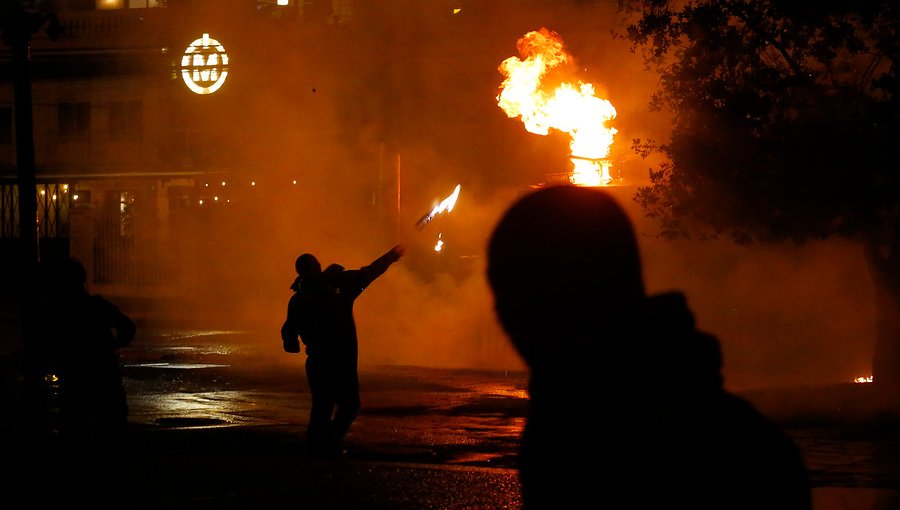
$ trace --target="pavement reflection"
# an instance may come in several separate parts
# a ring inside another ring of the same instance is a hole
[[[130,409],[130,421],[136,425],[184,429],[265,426],[293,427],[302,437],[307,423],[310,399],[303,369],[303,356],[278,352],[280,345],[260,341],[251,331],[150,331],[123,354],[123,368]],[[348,454],[361,459],[390,458],[401,460],[513,468],[518,440],[524,421],[526,403],[525,374],[500,371],[445,369],[398,366],[361,366],[360,373],[363,408],[347,439]]]
[[[181,476],[202,480],[203,485],[174,495],[168,487],[168,500],[155,500],[155,509],[169,501],[205,499],[219,507],[240,501],[258,501],[280,497],[289,498],[298,485],[319,498],[323,508],[346,503],[358,508],[515,508],[517,504],[515,457],[527,407],[526,373],[492,370],[450,369],[398,366],[361,366],[362,409],[347,439],[347,454],[340,462],[323,468],[304,462],[302,445],[309,412],[309,395],[303,368],[304,356],[284,353],[264,335],[241,331],[150,331],[123,354],[125,382],[129,400],[131,422],[138,426],[141,444],[134,452],[152,459],[145,468],[151,484],[157,470],[181,464]],[[900,502],[900,437],[893,419],[846,425],[851,405],[833,408],[836,400],[861,406],[874,398],[862,384],[833,388],[772,389],[749,392],[744,395],[784,426],[803,451],[813,481],[814,510],[883,510]],[[456,502],[417,503],[417,498],[447,498],[449,493],[461,498]],[[238,475],[245,486],[219,483],[219,477],[235,481]],[[258,491],[259,484],[278,486],[264,495]],[[281,472],[278,483],[270,479],[274,470]],[[473,486],[483,487],[480,493],[466,492]]]

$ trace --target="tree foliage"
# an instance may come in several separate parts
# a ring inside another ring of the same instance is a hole
[[[624,35],[660,75],[660,88],[651,100],[652,108],[670,110],[674,119],[670,139],[661,143],[637,139],[633,148],[645,154],[654,151],[664,153],[666,162],[650,171],[650,185],[639,189],[637,198],[648,215],[658,218],[666,236],[729,236],[740,243],[756,240],[798,240],[873,233],[892,223],[900,208],[900,180],[898,164],[898,51],[900,44],[900,6],[891,0],[823,0],[809,3],[790,0],[698,0],[694,1],[634,0],[622,2],[630,23]]]

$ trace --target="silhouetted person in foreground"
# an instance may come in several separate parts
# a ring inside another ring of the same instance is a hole
[[[298,275],[291,287],[295,292],[289,301],[286,320],[280,332],[287,352],[299,352],[298,335],[306,347],[306,372],[312,398],[312,403],[307,436],[308,452],[315,456],[332,457],[340,453],[343,440],[355,418],[360,407],[358,372],[358,338],[353,312],[354,302],[365,289],[403,255],[404,249],[398,245],[368,265],[356,270],[346,270],[338,264],[333,264],[323,271],[317,258],[308,252],[296,258],[295,267]]]
[[[646,296],[636,239],[629,218],[609,194],[598,189],[562,186],[542,189],[519,200],[502,216],[489,241],[487,272],[499,320],[529,369],[530,411],[521,441],[520,478],[524,507],[528,510],[548,508],[629,508],[752,509],[811,509],[810,487],[801,453],[787,435],[746,401],[724,390],[721,372],[722,361],[718,339],[695,329],[694,319],[681,292]]]
[[[71,257],[47,265],[45,273],[45,297],[42,307],[41,341],[46,353],[48,372],[57,377],[58,397],[58,433],[65,467],[57,466],[57,474],[69,477],[72,488],[81,491],[92,500],[99,498],[91,485],[96,482],[102,494],[109,496],[118,476],[122,474],[128,421],[128,405],[121,372],[119,350],[129,345],[137,333],[135,323],[116,306],[101,296],[90,294],[86,287],[86,272],[81,263]]]

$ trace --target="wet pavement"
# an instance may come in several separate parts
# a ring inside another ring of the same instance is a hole
[[[310,405],[303,367],[305,356],[283,353],[279,344],[258,334],[236,331],[146,330],[122,356],[133,433],[126,448],[130,460],[125,468],[130,508],[230,508],[275,503],[311,508],[422,509],[515,509],[520,505],[514,456],[526,412],[525,373],[492,370],[448,369],[396,366],[364,366],[360,369],[362,409],[348,436],[342,457],[324,462],[305,457],[303,439]],[[742,394],[779,422],[801,447],[812,477],[815,510],[900,510],[900,424],[892,396],[876,393],[870,384],[827,387],[755,390]],[[584,440],[591,440],[587,423]]]
[[[306,458],[304,441],[310,401],[303,366],[306,356],[283,353],[279,343],[259,342],[259,335],[236,331],[149,331],[123,354],[124,378],[129,398],[135,492],[142,494],[142,508],[228,508],[265,503],[295,503],[303,508],[433,509],[512,509],[520,505],[514,455],[525,412],[525,374],[482,370],[458,370],[395,366],[364,366],[359,370],[363,407],[347,438],[343,455],[337,460],[323,461]]]
[[[181,331],[150,335],[123,354],[124,378],[129,400],[130,421],[138,426],[172,429],[243,427],[276,427],[305,435],[310,401],[303,365],[306,355],[281,353],[279,345],[258,342],[259,335],[242,332]],[[347,448],[354,458],[399,458],[410,461],[474,465],[485,467],[514,467],[515,449],[526,411],[525,374],[520,372],[426,368],[399,366],[361,366],[360,373],[362,408],[347,438]]]
[[[408,455],[367,450],[365,454],[349,451],[342,459],[318,461],[305,457],[302,437],[296,428],[265,426],[240,426],[199,429],[171,429],[141,430],[134,433],[128,499],[130,508],[256,508],[270,504],[287,505],[310,509],[452,509],[513,509],[519,506],[516,472],[511,469],[411,461]]]

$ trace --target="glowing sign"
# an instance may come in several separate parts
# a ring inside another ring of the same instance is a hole
[[[186,49],[181,60],[181,72],[184,82],[191,91],[202,95],[215,93],[223,84],[228,74],[228,56],[223,46],[216,40],[210,38],[208,33],[204,33],[201,38],[194,40]]]

